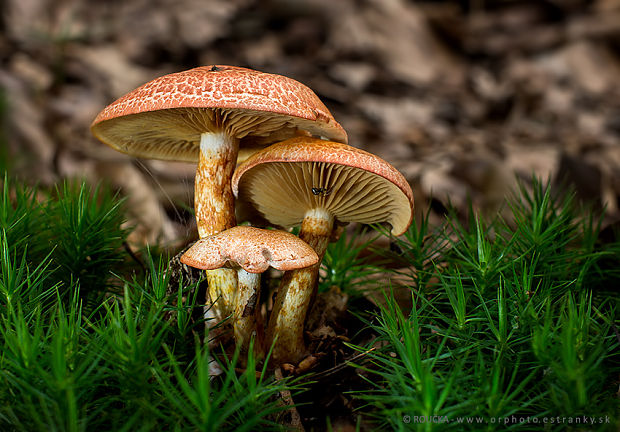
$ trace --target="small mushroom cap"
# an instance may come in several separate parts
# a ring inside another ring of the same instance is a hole
[[[410,186],[401,173],[389,163],[372,154],[345,144],[306,137],[296,137],[273,145],[259,151],[237,167],[232,180],[233,193],[241,200],[248,203],[263,217],[276,226],[289,227],[299,225],[308,211],[312,209],[324,209],[341,222],[379,223],[390,222],[394,236],[404,233],[411,223],[413,215],[413,194]]]
[[[200,239],[181,257],[181,262],[189,266],[205,270],[217,269],[226,266],[240,267],[250,273],[261,273],[267,270],[269,266],[284,271],[308,267],[317,263],[319,259],[315,251],[304,241],[292,234],[284,231],[263,229],[246,226],[237,226],[211,236]]]
[[[254,146],[263,146],[297,135],[302,131],[314,135],[345,142],[347,138],[346,133],[311,89],[288,77],[233,66],[205,66],[163,76],[145,84],[120,98],[101,111],[91,125],[92,133],[101,141],[117,150],[137,157],[194,162],[198,161],[200,137],[202,133],[223,131]]]

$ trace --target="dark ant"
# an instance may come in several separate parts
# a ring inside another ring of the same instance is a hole
[[[327,196],[331,194],[332,190],[332,188],[316,187],[311,188],[311,190],[314,195],[318,195]]]

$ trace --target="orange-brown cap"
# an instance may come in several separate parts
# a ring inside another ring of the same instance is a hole
[[[345,144],[306,137],[296,137],[273,145],[259,151],[237,167],[232,180],[233,193],[241,200],[249,203],[266,219],[276,226],[289,227],[300,224],[308,211],[317,208],[326,210],[341,222],[379,223],[390,222],[394,236],[404,233],[411,223],[413,215],[413,194],[410,186],[402,174],[386,161],[372,154]]]
[[[318,262],[318,257],[315,251],[304,241],[292,234],[284,231],[262,229],[246,226],[237,226],[208,237],[203,238],[196,242],[181,258],[181,262],[189,266],[205,270],[217,269],[226,266],[240,267],[250,273],[262,273],[270,266],[283,271],[291,270],[308,267]]]
[[[205,132],[223,131],[238,139],[244,139],[263,146],[299,134],[300,131],[338,141],[346,142],[347,134],[312,90],[297,81],[280,75],[265,73],[245,68],[228,66],[205,66],[160,77],[136,89],[120,98],[101,111],[91,125],[92,132],[98,139],[119,151],[140,157],[193,162],[198,161],[200,135]]]

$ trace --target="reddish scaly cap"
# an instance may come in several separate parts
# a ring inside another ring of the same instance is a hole
[[[175,108],[219,108],[242,109],[276,113],[323,123],[328,135],[332,139],[346,141],[346,132],[334,119],[330,112],[311,89],[295,80],[279,75],[266,73],[239,67],[214,65],[200,67],[163,76],[147,83],[118,99],[100,112],[93,122],[92,126],[104,121],[132,114]]]
[[[410,186],[401,173],[389,163],[375,155],[360,149],[345,144],[307,137],[296,137],[272,145],[256,153],[238,166],[233,176],[232,185],[234,195],[238,197],[239,180],[245,172],[259,164],[273,162],[322,162],[348,166],[361,169],[378,175],[395,184],[407,196],[413,208],[413,194]]]

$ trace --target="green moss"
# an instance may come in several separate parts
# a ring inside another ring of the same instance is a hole
[[[576,423],[557,423],[558,418],[594,417],[611,420],[590,429],[615,430],[618,423],[619,340],[617,335],[620,241],[600,236],[600,218],[569,199],[551,196],[548,185],[536,183],[531,193],[524,186],[510,201],[513,221],[485,220],[472,211],[464,225],[451,215],[442,226],[430,227],[428,214],[399,239],[392,239],[391,251],[374,250],[392,263],[391,270],[381,268],[381,261],[367,262],[351,236],[343,237],[329,248],[321,282],[324,288],[335,285],[351,294],[379,288],[376,280],[386,281],[386,272],[396,272],[411,294],[414,308],[402,309],[392,296],[365,324],[365,334],[374,334],[383,344],[381,349],[358,346],[365,354],[359,380],[367,379],[367,390],[356,394],[358,426],[396,430],[536,430],[553,418],[552,430],[572,430]],[[280,429],[275,413],[283,410],[277,394],[285,388],[304,391],[290,380],[274,381],[263,367],[255,374],[256,361],[251,355],[242,361],[247,367],[239,372],[239,353],[221,363],[222,375],[209,377],[210,351],[202,344],[204,323],[189,319],[196,304],[193,285],[180,280],[173,293],[168,292],[172,276],[167,268],[168,258],[142,253],[143,267],[125,253],[124,204],[104,186],[92,189],[82,184],[65,184],[46,196],[4,178],[0,195],[0,430],[257,430]],[[172,312],[177,317],[173,325],[168,319]],[[378,226],[378,235],[390,235]]]
[[[582,420],[588,416],[602,422],[592,427],[597,430],[616,430],[618,423],[617,377],[619,372],[618,306],[620,281],[617,271],[605,272],[606,263],[618,261],[618,241],[605,245],[598,241],[600,220],[569,197],[552,197],[549,186],[536,182],[531,193],[524,187],[509,202],[514,222],[483,220],[472,212],[469,225],[462,225],[452,217],[432,234],[444,247],[440,256],[433,256],[436,247],[425,251],[417,240],[423,236],[415,226],[399,243],[403,256],[415,257],[413,261],[428,277],[412,276],[410,285],[415,307],[410,311],[401,311],[392,297],[376,316],[377,324],[371,324],[386,343],[385,349],[370,353],[372,363],[368,366],[373,392],[358,395],[378,426],[396,430],[541,430],[547,421],[551,430],[574,430],[575,426],[591,427]]]

